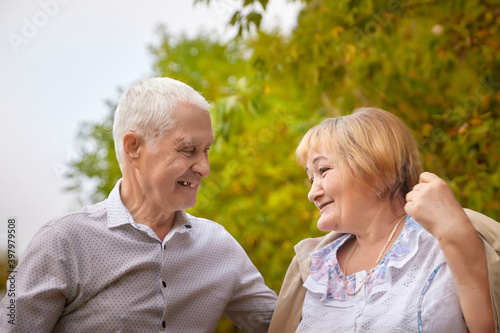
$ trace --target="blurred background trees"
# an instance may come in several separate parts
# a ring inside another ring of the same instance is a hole
[[[245,0],[235,11],[230,23],[238,27],[239,36],[226,44],[213,37],[201,35],[196,38],[173,36],[162,29],[157,45],[151,47],[156,75],[171,77],[187,83],[213,102],[212,115],[216,141],[210,156],[212,174],[204,182],[198,196],[198,204],[188,212],[220,222],[240,242],[263,275],[268,285],[278,292],[286,270],[294,254],[293,245],[303,238],[322,235],[315,227],[319,212],[307,200],[308,184],[305,172],[295,162],[294,151],[304,133],[325,118],[348,114],[356,107],[375,106],[388,110],[402,119],[413,132],[419,145],[425,170],[437,173],[450,184],[462,205],[484,213],[500,221],[500,37],[500,4],[492,0],[408,1],[386,0],[305,0],[294,31],[285,37],[280,31],[263,31],[256,29],[269,1]],[[79,191],[86,180],[91,179],[95,185],[90,196],[92,201],[103,200],[121,176],[116,162],[111,130],[114,105],[110,105],[110,115],[100,124],[82,124],[79,136],[81,143],[80,159],[71,164],[72,190]],[[221,320],[219,332],[237,331],[227,320]]]

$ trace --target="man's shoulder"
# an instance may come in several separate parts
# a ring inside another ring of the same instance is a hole
[[[61,231],[78,229],[79,226],[90,224],[91,225],[96,223],[94,222],[99,222],[106,221],[105,217],[107,212],[106,205],[106,200],[92,205],[83,207],[75,211],[55,218],[51,220],[42,227],[42,229],[56,229]]]
[[[220,224],[214,221],[210,220],[206,218],[199,217],[186,213],[186,218],[189,223],[199,227],[211,229],[221,230],[225,230],[225,228]]]
[[[186,217],[188,222],[192,225],[192,229],[195,233],[199,242],[200,237],[208,239],[208,240],[213,242],[214,238],[227,241],[227,244],[238,243],[234,237],[228,232],[224,226],[212,220],[205,218],[194,216],[190,214],[186,213]]]
[[[102,229],[106,222],[106,206],[104,202],[93,205],[84,207],[71,213],[66,214],[51,220],[41,227],[30,241],[26,255],[41,251],[46,253],[46,250],[52,251],[45,245],[52,244],[53,248],[57,248],[56,244],[76,244],[82,235],[88,235],[90,230]]]

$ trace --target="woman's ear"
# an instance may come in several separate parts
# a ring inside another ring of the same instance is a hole
[[[123,137],[123,144],[124,156],[128,163],[133,166],[137,168],[140,155],[142,151],[142,147],[143,147],[145,143],[143,139],[139,134],[132,132],[127,132]]]

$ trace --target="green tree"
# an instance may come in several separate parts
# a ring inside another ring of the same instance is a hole
[[[465,1],[308,1],[298,20],[298,25],[287,43],[279,36],[262,33],[253,42],[253,62],[259,64],[260,72],[269,73],[269,84],[274,86],[285,81],[307,92],[307,98],[317,103],[317,108],[326,110],[328,116],[343,114],[357,107],[369,105],[385,108],[402,118],[413,131],[420,145],[425,169],[437,173],[449,181],[462,204],[485,213],[498,220],[500,163],[499,127],[500,77],[498,31],[500,8],[494,1]],[[302,112],[295,115],[310,117]]]

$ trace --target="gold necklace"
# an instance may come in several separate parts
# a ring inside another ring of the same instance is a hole
[[[357,241],[354,249],[348,259],[346,263],[346,264],[343,277],[343,281],[344,287],[346,294],[352,296],[356,295],[369,280],[375,268],[378,264],[380,260],[388,245],[392,239],[397,229],[400,224],[406,217],[406,214],[402,219],[401,218],[392,231],[392,232],[384,247],[380,253],[378,257],[374,266],[370,269],[369,274],[365,279],[361,285],[358,290],[353,293],[350,293],[347,289],[346,278],[347,270],[349,262],[357,248],[358,243]]]

